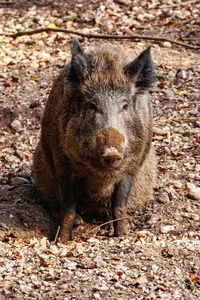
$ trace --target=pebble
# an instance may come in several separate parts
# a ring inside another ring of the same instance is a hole
[[[187,75],[185,70],[180,70],[179,77],[184,80],[188,79],[187,78]]]
[[[175,274],[180,275],[181,273],[181,269],[177,267],[175,267]]]
[[[191,213],[191,219],[193,219],[195,221],[199,221],[200,220],[200,216],[197,214],[193,213],[192,215]]]
[[[99,286],[94,286],[94,290],[97,291],[107,291],[109,289],[107,285],[103,284]]]
[[[144,19],[144,15],[143,14],[139,14],[138,13],[137,18],[139,21],[143,21]]]
[[[175,187],[179,189],[183,187],[183,184],[179,181],[174,181],[173,184]]]
[[[20,121],[18,120],[14,120],[10,125],[12,129],[16,131],[16,132],[20,132],[22,130],[22,126]]]
[[[55,245],[51,245],[49,251],[50,253],[56,256],[58,256],[59,252],[60,254],[59,248]]]
[[[159,266],[154,264],[153,263],[152,268],[153,273],[157,273],[159,269]]]
[[[172,43],[167,41],[165,41],[160,44],[165,48],[171,48],[172,47]]]
[[[91,32],[89,28],[83,28],[82,31],[83,34],[89,34]]]
[[[175,230],[175,226],[171,225],[164,225],[160,227],[160,233],[161,233],[165,234]]]
[[[104,30],[105,30],[109,33],[111,33],[112,32],[114,27],[113,23],[109,20],[107,20],[103,22],[103,26]]]
[[[169,131],[165,129],[162,129],[157,127],[153,127],[153,132],[154,134],[163,136],[167,135]]]
[[[193,179],[197,176],[193,173],[188,173],[188,177],[191,179]]]
[[[188,196],[195,200],[200,200],[200,187],[196,187],[193,183],[188,182],[187,184],[188,192]]]
[[[95,299],[101,299],[101,297],[99,293],[94,293],[93,296]]]
[[[122,290],[127,288],[118,282],[117,282],[114,284],[115,288],[121,289]]]
[[[172,98],[174,97],[174,93],[171,89],[167,89],[165,92],[166,97],[171,99]]]
[[[200,172],[200,164],[199,164],[195,166],[195,170],[196,172]]]

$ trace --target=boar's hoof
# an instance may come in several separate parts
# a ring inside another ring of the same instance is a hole
[[[83,218],[78,214],[76,214],[75,217],[73,226],[75,227],[79,227],[77,226],[84,224]]]
[[[66,242],[69,240],[72,240],[72,232],[75,216],[75,212],[71,212],[69,211],[65,213],[62,218],[61,226],[59,234],[59,239],[60,237],[61,242],[65,243]]]
[[[72,233],[71,229],[69,232],[69,230],[67,231],[66,229],[62,228],[60,231],[59,235],[59,239],[62,243],[66,243],[67,241],[72,240]]]
[[[120,220],[122,221],[118,221],[114,222],[114,236],[117,237],[127,235],[128,231],[128,226],[126,220]]]

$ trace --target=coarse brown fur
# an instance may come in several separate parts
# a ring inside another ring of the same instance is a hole
[[[83,53],[73,59],[79,59],[66,66],[54,83],[44,112],[41,129],[41,137],[34,155],[33,176],[45,203],[53,210],[62,209],[60,199],[60,181],[66,182],[66,186],[79,181],[77,196],[78,200],[76,211],[81,214],[90,216],[107,215],[112,219],[112,198],[116,187],[124,178],[127,173],[132,179],[131,188],[125,209],[131,212],[142,206],[153,197],[153,189],[156,179],[156,161],[154,149],[151,143],[152,131],[152,114],[147,88],[139,90],[141,78],[136,74],[130,75],[131,59],[118,47],[106,44],[87,52],[87,60],[92,64],[85,67],[79,57]],[[125,104],[121,110],[120,103],[124,101],[122,97],[133,99],[133,107],[128,113]],[[94,122],[94,108],[88,100],[94,98],[99,104],[98,109],[105,112],[96,113]],[[115,216],[123,218],[126,214],[123,207],[115,209]],[[65,215],[60,228],[65,231],[64,223],[68,222]],[[68,239],[63,232],[60,237],[64,241]],[[75,75],[71,72],[74,63]],[[105,118],[100,123],[97,118]],[[138,72],[136,64],[133,69]],[[82,108],[83,103],[87,105]],[[126,227],[121,232],[125,232]]]

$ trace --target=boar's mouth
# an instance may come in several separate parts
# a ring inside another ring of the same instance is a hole
[[[112,147],[108,148],[107,147],[106,151],[100,153],[94,154],[90,154],[86,156],[82,157],[82,163],[85,162],[84,165],[88,166],[88,163],[95,169],[97,170],[107,172],[105,171],[111,172],[109,171],[119,170],[121,167],[126,157],[126,156],[119,152],[116,148]]]
[[[122,153],[119,152],[117,148],[113,147],[109,147],[108,149],[107,147],[101,157],[101,160],[105,168],[117,168],[121,165],[123,158],[123,157]]]
[[[97,170],[102,171],[109,171],[107,172],[114,170],[120,169],[120,168],[122,164],[123,159],[116,159],[112,157],[113,158],[99,159],[98,159],[90,157],[90,162],[93,167]]]

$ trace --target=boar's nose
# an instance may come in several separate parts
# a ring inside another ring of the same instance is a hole
[[[119,166],[123,158],[123,155],[114,147],[109,147],[111,148],[107,148],[104,152],[102,156],[104,164],[109,167],[115,167]]]

